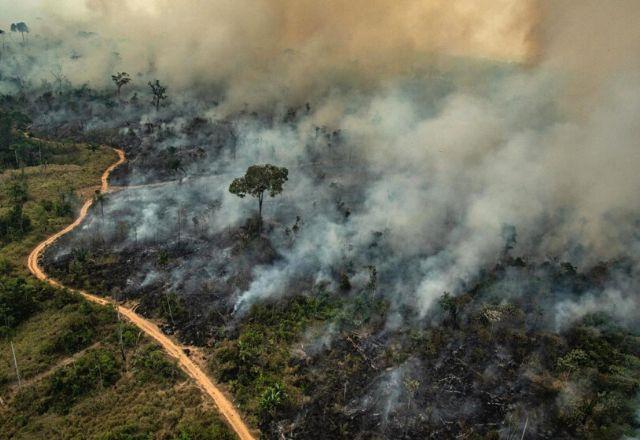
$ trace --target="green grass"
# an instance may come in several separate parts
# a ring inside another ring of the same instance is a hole
[[[27,381],[36,376],[45,372],[62,359],[66,358],[113,333],[116,318],[113,310],[88,303],[78,296],[60,291],[58,297],[69,296],[64,302],[71,302],[61,307],[51,303],[39,304],[41,310],[17,328],[11,339],[13,343],[19,364],[20,375],[22,379]],[[9,338],[0,340],[0,392],[4,393],[18,385]]]
[[[22,389],[0,419],[0,437],[22,439],[184,439],[223,440],[233,438],[210,405],[205,402],[199,389],[186,379],[174,362],[166,358],[160,348],[142,338],[136,345],[127,348],[127,366],[123,367],[116,341],[102,343],[101,347],[91,349],[75,360],[75,364],[66,365],[37,383]],[[99,370],[93,367],[99,355],[106,359]],[[158,367],[158,358],[165,374],[156,374],[152,367]],[[86,376],[92,370],[94,375]],[[148,360],[155,357],[155,361]]]
[[[26,167],[24,171],[28,185],[28,200],[24,207],[25,214],[32,219],[33,229],[19,241],[13,241],[0,249],[0,260],[9,261],[17,274],[28,274],[25,262],[28,255],[35,246],[53,232],[57,231],[72,221],[73,215],[56,216],[43,210],[41,202],[48,201],[53,202],[58,200],[62,194],[76,194],[73,205],[77,209],[83,200],[90,195],[94,189],[100,185],[100,178],[104,170],[117,159],[117,155],[111,148],[101,147],[95,152],[90,151],[85,144],[67,144],[51,143],[50,149],[55,152],[55,147],[60,146],[61,152],[52,156],[54,162],[46,166]],[[12,175],[21,175],[23,171],[17,170],[6,170],[0,176],[0,215],[8,211],[10,202],[7,193],[7,188]],[[63,164],[65,160],[69,160],[68,164]]]

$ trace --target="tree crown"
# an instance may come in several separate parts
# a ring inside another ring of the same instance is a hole
[[[120,72],[112,76],[112,79],[117,86],[122,86],[128,84],[131,80],[131,79],[128,73],[124,72]]]
[[[158,98],[162,99],[166,98],[166,94],[165,94],[167,89],[166,87],[161,85],[159,81],[160,80],[155,80],[155,82],[149,82],[148,84],[151,89],[153,94]]]
[[[279,194],[283,191],[283,185],[288,179],[288,169],[283,167],[279,167],[269,164],[263,165],[254,165],[249,167],[246,172],[245,176],[234,179],[229,188],[231,193],[243,198],[248,194],[254,197],[261,197],[263,193],[268,191],[269,195],[273,197]]]
[[[12,32],[29,33],[29,29],[26,23],[22,22],[18,22],[20,23],[12,23],[11,26],[11,30]]]

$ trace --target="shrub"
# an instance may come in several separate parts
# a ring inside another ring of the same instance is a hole
[[[279,383],[276,383],[266,388],[261,396],[259,404],[260,410],[263,417],[274,416],[278,409],[282,407],[287,400],[287,396],[283,386]]]
[[[113,352],[104,349],[92,350],[80,358],[73,364],[65,367],[55,372],[48,381],[47,398],[47,405],[60,412],[65,413],[81,397],[96,389],[113,385],[120,377],[120,370],[116,357]]]
[[[68,319],[68,324],[63,331],[51,344],[46,350],[50,353],[74,353],[89,346],[95,337],[95,326],[93,316],[77,312],[70,315]]]
[[[209,423],[201,418],[191,417],[181,422],[178,426],[179,435],[173,439],[176,440],[231,440],[236,437],[230,433],[228,429],[223,423],[216,421],[212,423]]]
[[[175,362],[170,361],[159,347],[153,345],[149,345],[142,350],[135,358],[133,362],[134,373],[138,379],[144,382],[152,381],[169,382],[173,382],[181,376],[181,373],[176,366]]]
[[[2,277],[0,280],[0,336],[5,336],[18,325],[30,317],[38,308],[36,300],[36,289],[22,278],[16,278]]]

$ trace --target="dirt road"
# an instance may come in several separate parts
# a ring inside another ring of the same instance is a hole
[[[181,347],[169,338],[153,323],[137,314],[132,310],[117,304],[111,300],[93,295],[87,292],[70,289],[76,291],[88,300],[103,305],[113,305],[123,315],[134,324],[155,340],[173,357],[177,360],[182,370],[189,376],[211,397],[228,424],[241,440],[254,440],[254,437],[231,402],[204,372],[201,368],[186,355]],[[92,198],[85,202],[81,209],[79,217],[71,224],[49,237],[35,248],[28,257],[28,267],[32,274],[39,279],[58,287],[64,287],[58,282],[48,277],[40,265],[39,261],[41,256],[46,249],[60,238],[73,230],[81,224],[93,203]],[[106,193],[109,189],[109,176],[113,170],[125,162],[126,158],[124,151],[115,149],[120,159],[106,169],[102,176],[101,192]]]

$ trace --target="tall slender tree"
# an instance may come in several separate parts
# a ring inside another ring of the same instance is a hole
[[[112,79],[115,84],[117,88],[117,96],[120,96],[122,87],[131,82],[131,79],[128,73],[124,72],[119,72],[114,75],[112,75]]]
[[[104,204],[106,201],[106,195],[99,190],[96,190],[93,198],[94,204],[99,204],[100,207],[101,217],[104,217]]]
[[[10,344],[12,352],[13,361],[18,383],[20,389],[22,385],[21,381],[21,377],[19,369],[15,350],[14,345],[12,340]]]
[[[13,32],[20,33],[22,37],[23,43],[26,43],[26,39],[25,35],[29,33],[30,31],[29,27],[28,26],[25,22],[20,22],[16,23],[12,23],[11,26],[11,31]]]
[[[167,88],[160,84],[159,80],[155,80],[155,82],[149,82],[148,84],[151,89],[153,97],[152,102],[157,111],[158,111],[163,101],[167,99],[167,95],[166,94]]]

